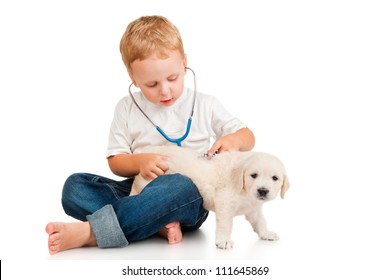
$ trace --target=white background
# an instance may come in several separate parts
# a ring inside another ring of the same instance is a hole
[[[202,259],[224,260],[227,265],[269,265],[273,270],[268,279],[318,279],[364,277],[375,279],[388,279],[389,229],[389,144],[390,10],[387,1],[170,1],[0,1],[0,106],[1,138],[0,257],[4,274],[9,279],[46,276],[67,279],[71,277],[120,278],[121,267],[132,264],[158,265],[158,261],[135,261],[134,252],[143,252],[139,259],[198,259],[190,264],[200,267],[211,265]],[[51,257],[47,253],[45,226],[51,220],[73,221],[64,214],[60,202],[62,185],[67,176],[74,172],[90,172],[112,177],[104,157],[109,127],[116,102],[127,93],[129,80],[119,54],[119,41],[128,23],[141,15],[163,14],[181,30],[189,65],[197,72],[198,91],[217,96],[229,111],[243,120],[255,133],[257,140],[255,150],[273,153],[284,161],[290,177],[291,187],[284,201],[278,199],[266,206],[269,223],[281,236],[281,241],[271,244],[259,241],[239,218],[234,233],[236,248],[228,252],[215,252],[213,245],[213,220],[209,219],[200,233],[207,241],[189,237],[184,249],[195,250],[190,255],[154,240],[134,245],[139,251],[132,251],[132,247],[111,250],[81,249]],[[66,261],[62,259],[88,259],[93,261]],[[116,259],[102,264],[98,259]],[[179,261],[172,261],[167,264],[175,265]]]

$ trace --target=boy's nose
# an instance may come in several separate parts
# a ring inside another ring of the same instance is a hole
[[[169,95],[170,91],[169,85],[166,83],[162,83],[161,85],[160,92],[161,96],[165,96]]]

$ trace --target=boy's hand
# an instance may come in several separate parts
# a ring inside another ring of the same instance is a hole
[[[234,133],[224,136],[218,139],[212,146],[206,154],[210,157],[216,152],[220,152],[232,150],[241,151],[246,151],[250,150],[254,147],[255,139],[253,133],[247,128],[242,128]]]
[[[142,158],[141,158],[139,163],[140,167],[140,173],[144,179],[149,180],[147,181],[154,179],[159,176],[163,175],[169,169],[167,164],[166,161],[168,157],[156,154],[143,154]]]
[[[215,152],[221,153],[220,152],[232,150],[238,150],[241,148],[240,147],[236,142],[238,141],[234,141],[234,138],[232,139],[231,135],[227,135],[227,136],[222,137],[217,140],[208,151],[207,154],[210,158]]]

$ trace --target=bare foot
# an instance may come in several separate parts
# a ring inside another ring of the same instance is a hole
[[[77,248],[85,246],[95,246],[97,245],[95,237],[88,222],[76,222],[72,223],[54,222],[49,222],[46,227],[46,231],[49,236],[48,239],[48,246],[50,254],[54,254],[68,249]]]
[[[159,231],[159,235],[167,239],[169,244],[175,244],[181,242],[182,238],[182,234],[180,226],[180,223],[176,221],[166,225],[164,228]]]

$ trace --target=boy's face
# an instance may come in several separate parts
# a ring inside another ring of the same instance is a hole
[[[186,58],[183,59],[178,50],[170,53],[168,57],[164,59],[159,58],[156,54],[154,54],[143,60],[136,60],[131,63],[132,71],[130,77],[135,86],[139,87],[146,98],[150,102],[164,106],[170,106],[175,103],[177,99],[181,96],[184,86],[184,76],[186,72],[185,68],[186,66]]]

